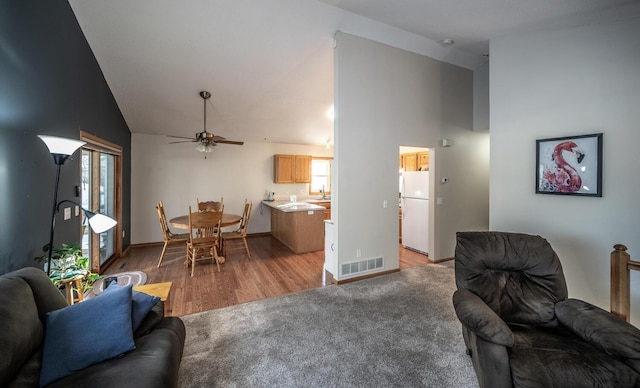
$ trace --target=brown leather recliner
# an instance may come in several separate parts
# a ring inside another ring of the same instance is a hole
[[[615,316],[584,301],[569,298],[560,260],[548,242],[540,236],[501,232],[458,232],[455,254],[455,269],[457,290],[453,296],[454,309],[462,325],[463,336],[481,387],[494,388],[509,387],[640,387],[640,330]]]

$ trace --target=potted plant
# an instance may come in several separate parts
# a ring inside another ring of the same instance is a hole
[[[89,268],[89,259],[83,256],[80,248],[77,243],[66,244],[62,243],[61,247],[54,247],[52,251],[51,268],[49,272],[49,277],[56,286],[60,287],[64,280],[76,277],[80,277],[81,289],[74,289],[79,293],[84,293],[92,288],[95,281],[101,277],[99,274],[91,272]],[[45,263],[45,272],[47,269],[47,262],[48,258],[49,244],[46,244],[42,249],[47,254],[35,258],[37,261]]]

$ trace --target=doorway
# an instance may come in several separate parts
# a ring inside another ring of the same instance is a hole
[[[425,259],[429,259],[430,228],[432,213],[430,199],[431,187],[430,171],[432,151],[426,147],[418,147],[400,146],[399,151],[399,231],[399,242],[401,247],[423,255]]]
[[[97,137],[81,132],[81,139],[88,143],[82,148],[81,157],[81,203],[83,207],[110,217],[118,221],[117,226],[105,232],[98,234],[92,232],[88,225],[86,216],[82,225],[82,253],[90,259],[92,271],[99,273],[109,261],[120,255],[122,250],[121,200],[122,172],[121,162],[122,148]]]

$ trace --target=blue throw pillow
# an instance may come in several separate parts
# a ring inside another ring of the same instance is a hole
[[[73,305],[47,313],[43,350],[43,358],[40,376],[40,386],[44,386],[56,380],[93,364],[118,356],[135,348],[131,323],[131,287],[125,287]]]
[[[147,294],[133,290],[132,291],[132,304],[131,308],[132,310],[131,314],[132,318],[132,330],[135,332],[156,303],[161,299],[156,296],[151,296]],[[125,288],[113,281],[105,291],[106,293],[116,289]],[[130,288],[133,286],[125,286]]]

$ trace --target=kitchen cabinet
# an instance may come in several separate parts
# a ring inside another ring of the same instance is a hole
[[[324,220],[330,220],[331,218],[331,202],[329,201],[323,202],[325,201],[321,202],[318,202],[316,203],[317,205],[325,207],[324,214]]]
[[[324,247],[324,215],[322,207],[309,204],[297,205],[288,206],[285,201],[276,201],[274,202],[262,202],[267,206],[271,208],[271,234],[277,239],[297,254],[322,250]]]
[[[403,163],[402,168],[406,171],[417,171],[418,166],[418,162],[417,153],[410,153],[406,154],[403,154],[402,157]]]
[[[311,155],[294,155],[276,154],[274,157],[274,183],[311,183]]]
[[[406,153],[402,154],[400,159],[401,161],[400,167],[405,171],[425,171],[429,170],[429,151],[421,151],[423,152],[411,153]]]
[[[428,171],[429,169],[429,154],[430,153],[427,151],[417,153],[418,171]]]

